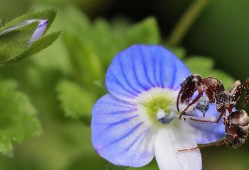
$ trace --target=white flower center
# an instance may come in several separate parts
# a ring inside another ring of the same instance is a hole
[[[135,100],[139,107],[139,110],[141,110],[141,116],[145,119],[143,120],[153,125],[159,126],[164,125],[170,124],[173,122],[178,121],[178,113],[176,109],[176,105],[177,91],[174,91],[170,89],[160,88],[154,88],[147,91],[146,91],[139,95]],[[145,113],[147,114],[142,114]]]

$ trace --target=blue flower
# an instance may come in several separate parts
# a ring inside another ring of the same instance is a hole
[[[197,147],[197,143],[207,143],[218,139],[224,136],[224,126],[221,124],[215,124],[184,121],[179,120],[179,114],[176,110],[176,99],[181,84],[186,77],[190,75],[189,69],[176,57],[169,51],[161,46],[153,45],[134,45],[116,55],[108,69],[106,76],[106,86],[110,94],[105,95],[96,102],[92,111],[92,121],[91,125],[92,131],[92,143],[99,155],[116,165],[136,167],[146,166],[155,156],[160,169],[164,170],[168,169],[181,170],[198,170],[202,168],[201,155],[199,149],[186,152],[180,152],[177,150]],[[209,112],[205,115],[212,115],[219,114],[214,110],[215,106],[210,106],[211,113]]]

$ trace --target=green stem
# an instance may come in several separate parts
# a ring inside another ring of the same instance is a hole
[[[195,0],[185,12],[178,22],[174,28],[172,33],[171,34],[167,43],[168,45],[173,46],[177,46],[183,39],[185,35],[194,22],[200,14],[205,8],[207,6],[208,0]]]

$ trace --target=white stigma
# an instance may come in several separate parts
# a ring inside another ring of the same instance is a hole
[[[159,109],[157,113],[157,119],[160,120],[164,118],[165,118],[166,115],[164,111],[165,110]]]

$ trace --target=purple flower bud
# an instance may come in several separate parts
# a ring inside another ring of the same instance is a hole
[[[33,42],[40,38],[44,33],[46,29],[48,22],[48,20],[32,19],[30,20],[25,20],[1,32],[0,31],[0,36],[2,36],[9,33],[19,29],[33,23],[38,22],[38,24],[34,32],[33,33],[31,38],[27,44],[26,47],[30,46]]]
[[[48,22],[48,20],[39,20],[38,19],[39,23],[32,36],[29,42],[28,41],[28,46],[30,45],[35,41],[41,37],[44,33],[46,29]]]

